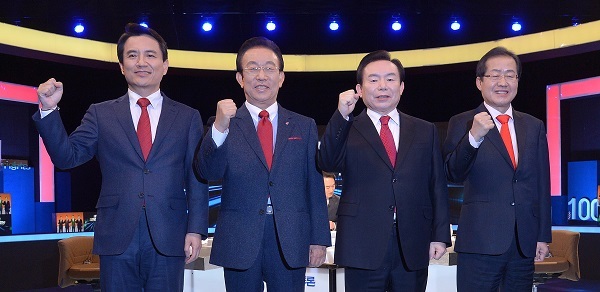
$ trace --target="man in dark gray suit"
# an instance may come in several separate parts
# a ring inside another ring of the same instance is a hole
[[[336,230],[337,215],[337,211],[339,203],[339,197],[334,194],[335,188],[336,188],[335,175],[334,173],[327,172],[323,172],[323,177],[325,188],[325,192],[326,196],[328,213],[329,225],[330,230]]]
[[[542,261],[548,253],[547,243],[551,241],[551,228],[549,178],[549,161],[545,127],[542,121],[530,115],[514,110],[511,104],[517,93],[521,70],[521,64],[518,56],[502,47],[497,47],[485,54],[478,63],[476,71],[476,85],[483,97],[483,103],[475,109],[456,115],[450,119],[444,149],[448,181],[463,183],[465,188],[463,204],[458,225],[456,245],[455,249],[458,253],[457,278],[458,291],[498,291],[499,286],[504,291],[526,292],[531,291],[535,261]]]
[[[62,169],[73,168],[86,162],[94,157],[98,160],[102,174],[102,186],[97,204],[97,221],[95,226],[94,253],[100,254],[100,278],[102,291],[181,291],[183,287],[183,272],[185,263],[193,261],[198,257],[201,246],[201,237],[207,237],[208,215],[208,187],[197,180],[192,167],[194,153],[202,134],[201,118],[198,111],[168,98],[160,89],[160,83],[168,68],[167,47],[165,41],[155,31],[136,24],[128,24],[117,45],[117,53],[121,70],[128,84],[128,92],[119,98],[91,105],[78,128],[68,136],[62,123],[57,105],[63,94],[63,84],[52,78],[39,86],[38,93],[41,109],[32,117],[55,166]],[[144,128],[145,139],[137,139]]]
[[[239,109],[231,99],[218,101],[215,121],[203,141],[197,157],[197,166],[202,176],[209,180],[223,179],[222,199],[211,254],[211,263],[224,267],[225,283],[228,291],[263,291],[263,280],[267,283],[268,291],[304,291],[306,266],[316,267],[325,261],[325,248],[330,245],[330,233],[327,228],[327,211],[322,177],[316,166],[317,130],[314,120],[285,109],[277,103],[278,92],[284,81],[284,63],[280,49],[274,42],[262,37],[255,37],[244,42],[238,52],[236,62],[237,71],[236,78],[246,97],[246,101]]]

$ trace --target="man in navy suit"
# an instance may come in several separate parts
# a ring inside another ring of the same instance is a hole
[[[511,104],[517,93],[519,79],[522,75],[519,57],[502,47],[497,47],[485,54],[478,63],[476,71],[476,86],[481,91],[484,102],[478,108],[456,115],[450,119],[444,149],[448,180],[457,183],[464,183],[464,197],[459,222],[455,249],[458,253],[457,281],[458,291],[498,291],[499,286],[504,291],[531,291],[535,261],[541,261],[548,253],[547,243],[551,241],[551,228],[549,178],[549,160],[545,128],[543,122],[527,114],[514,110]]]
[[[279,47],[273,42],[263,37],[255,37],[244,42],[238,52],[236,62],[237,71],[236,78],[246,97],[246,101],[239,109],[231,99],[218,101],[215,121],[203,141],[197,156],[197,166],[202,176],[209,180],[223,179],[221,203],[211,254],[211,263],[224,267],[225,284],[228,291],[263,291],[263,280],[269,291],[304,291],[306,266],[317,267],[325,261],[325,248],[330,245],[330,234],[327,227],[327,213],[322,176],[316,166],[317,130],[314,120],[285,109],[277,103],[278,92],[284,81],[283,58]],[[272,137],[260,140],[258,132],[267,125],[271,125]]]
[[[201,118],[198,111],[170,99],[160,91],[160,83],[168,68],[167,47],[162,37],[152,29],[145,28],[137,24],[128,24],[117,45],[117,53],[121,70],[128,84],[128,92],[120,98],[91,105],[78,128],[68,136],[62,123],[57,105],[63,95],[63,84],[53,78],[39,86],[38,93],[41,109],[32,117],[55,165],[62,169],[72,168],[87,162],[95,156],[99,163],[102,175],[102,186],[97,204],[97,221],[95,226],[94,253],[100,254],[100,279],[102,291],[181,291],[183,287],[183,272],[185,263],[193,261],[198,257],[201,246],[201,237],[207,237],[208,215],[208,190],[206,185],[199,182],[195,176],[192,165],[195,150],[202,136]],[[136,102],[145,98],[151,103],[147,107],[147,129],[151,131],[151,148],[144,154],[136,133],[143,110]]]
[[[437,130],[433,124],[398,111],[397,107],[404,88],[404,68],[399,60],[391,58],[387,51],[376,51],[366,55],[358,65],[356,92],[351,89],[340,94],[338,107],[329,122],[320,144],[319,162],[324,171],[340,172],[344,182],[338,210],[335,263],[345,267],[345,291],[425,291],[427,279],[429,260],[441,258],[450,242],[447,185]],[[351,114],[360,97],[368,108],[357,116]]]

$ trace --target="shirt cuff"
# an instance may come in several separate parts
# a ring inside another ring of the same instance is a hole
[[[475,141],[475,139],[471,133],[470,134],[470,130],[468,134],[469,136],[469,141],[472,147],[473,146],[475,148],[479,148],[484,139],[483,137],[480,141]]]
[[[40,118],[43,118],[48,115],[55,110],[59,110],[59,107],[58,106],[54,106],[56,107],[46,110],[42,110],[40,107],[39,111],[40,109]]]
[[[229,129],[226,129],[225,132],[222,133],[218,130],[216,128],[213,123],[213,125],[211,128],[211,134],[212,138],[215,143],[217,147],[220,147],[224,142],[227,137],[228,133],[229,133]]]

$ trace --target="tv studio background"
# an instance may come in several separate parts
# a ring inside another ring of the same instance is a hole
[[[587,27],[600,28],[600,1],[525,0],[513,3],[457,0],[409,0],[405,1],[359,0],[326,1],[318,0],[275,1],[109,0],[72,1],[17,0],[2,4],[0,14],[0,154],[4,165],[0,170],[0,200],[12,202],[10,214],[1,212],[0,241],[0,291],[14,291],[55,287],[58,262],[56,242],[62,233],[91,233],[101,181],[98,163],[94,160],[71,170],[54,169],[54,197],[48,201],[41,192],[39,165],[41,161],[39,139],[31,117],[38,107],[36,103],[1,99],[5,85],[23,85],[30,89],[52,77],[64,83],[65,92],[59,106],[68,133],[77,127],[90,104],[116,98],[124,94],[127,86],[116,61],[116,50],[107,60],[98,57],[106,44],[115,44],[127,22],[144,22],[163,36],[168,44],[172,64],[160,87],[170,97],[199,110],[204,122],[215,113],[217,101],[230,97],[240,106],[245,99],[235,79],[235,62],[222,64],[235,53],[244,40],[254,36],[264,36],[276,42],[284,54],[286,78],[277,101],[286,108],[315,119],[321,133],[337,106],[338,94],[356,86],[355,70],[361,57],[370,51],[385,49],[397,56],[415,56],[416,60],[399,58],[406,66],[405,90],[399,105],[401,111],[437,124],[442,142],[449,117],[480,105],[482,98],[475,85],[475,68],[478,58],[494,46],[503,45],[521,55],[523,71],[513,107],[548,122],[548,89],[556,85],[600,76],[600,30],[585,30],[586,41],[545,47],[535,42],[565,31],[576,34]],[[600,230],[598,219],[600,140],[600,121],[594,113],[600,112],[600,93],[559,101],[560,123],[554,129],[560,132],[558,163],[561,167],[558,190],[553,193],[553,223],[558,227],[581,227],[580,262],[582,280],[600,281],[600,272],[595,266],[599,262]],[[90,41],[71,54],[47,48],[42,42],[53,42],[55,35]],[[458,220],[463,188],[453,185],[449,187],[452,220]],[[218,213],[219,183],[214,181],[211,185],[211,222],[215,221]],[[305,67],[297,66],[307,55],[322,63]],[[210,58],[215,53],[218,65],[193,58]],[[44,39],[20,39],[20,36],[44,34]],[[344,64],[330,64],[329,59],[344,60]],[[173,51],[196,52],[200,54],[174,54]],[[77,24],[83,25],[83,32],[74,31]],[[359,113],[364,107],[360,102],[354,113]],[[333,21],[338,25],[337,31],[329,28]],[[275,29],[267,30],[267,23],[275,24]],[[456,31],[450,26],[455,23],[461,24]],[[192,58],[176,60],[179,55]],[[516,22],[521,30],[512,30]]]

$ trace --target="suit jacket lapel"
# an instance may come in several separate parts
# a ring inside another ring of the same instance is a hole
[[[272,167],[276,166],[277,157],[279,157],[283,151],[283,150],[288,142],[288,140],[295,125],[292,121],[290,113],[280,105],[278,105],[278,110],[277,133],[274,150],[273,163]]]
[[[125,95],[117,99],[113,106],[113,108],[116,114],[115,115],[124,132],[138,156],[143,160],[143,156],[135,128],[133,123],[129,105],[129,98],[127,93]]]
[[[507,163],[512,167],[514,166],[513,165],[507,150],[502,139],[500,135],[499,128],[495,127],[489,131],[485,137],[486,140],[490,140],[488,141],[494,146],[504,159],[506,163]],[[483,104],[481,104],[477,111],[477,113],[484,111],[491,115],[487,109]]]
[[[400,118],[399,125],[399,142],[397,154],[396,159],[396,166],[400,165],[406,156],[416,134],[414,132],[415,127],[412,125],[412,121],[408,118],[404,118],[405,115],[399,111]]]
[[[247,142],[254,151],[261,161],[266,169],[268,168],[264,154],[261,146],[258,137],[254,123],[250,114],[244,103],[237,111],[235,118],[235,125],[240,128],[240,130]]]
[[[525,153],[525,147],[527,139],[527,125],[524,120],[521,112],[518,112],[513,109],[514,125],[517,142],[518,154],[516,155],[517,163],[517,169],[519,169],[519,161],[518,157]]]
[[[389,168],[393,170],[391,163],[384,146],[379,135],[378,134],[376,128],[364,109],[359,115],[355,117],[353,125],[356,129],[365,139],[371,146],[374,150],[386,164]]]
[[[156,132],[155,137],[151,150],[149,154],[148,159],[149,160],[153,157],[160,148],[160,144],[164,141],[172,126],[176,118],[178,112],[175,101],[174,102],[161,92],[163,99],[162,108]]]

